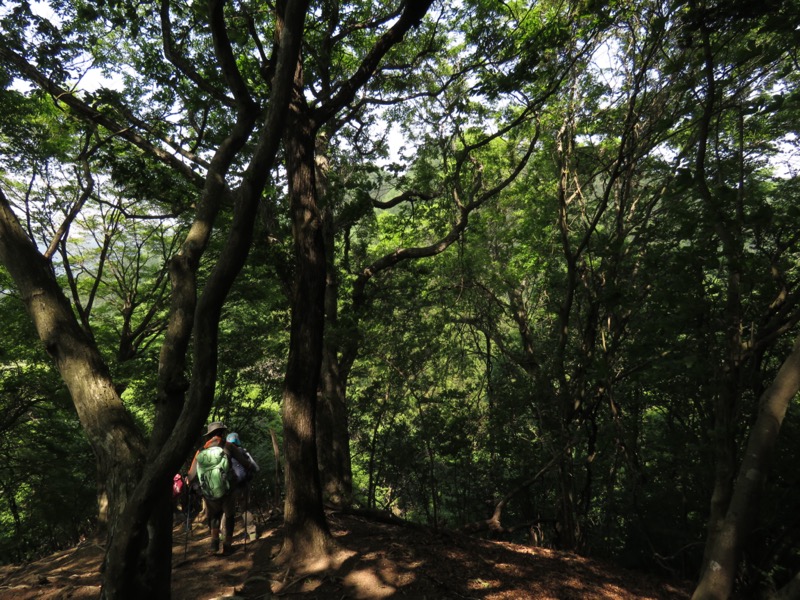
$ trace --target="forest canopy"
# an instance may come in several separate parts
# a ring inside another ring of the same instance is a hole
[[[208,422],[221,420],[242,437],[264,469],[254,483],[253,496],[284,514],[286,539],[281,559],[294,569],[334,548],[323,506],[379,510],[413,522],[602,557],[629,567],[697,580],[696,598],[789,597],[800,583],[800,425],[795,404],[800,381],[800,185],[799,4],[791,1],[654,0],[501,2],[244,0],[105,2],[8,0],[0,10],[0,299],[0,563],[25,561],[90,535],[108,536],[103,598],[168,597],[172,474],[185,471]]]

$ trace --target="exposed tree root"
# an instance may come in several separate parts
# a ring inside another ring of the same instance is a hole
[[[314,545],[304,544],[301,547],[285,542],[279,553],[273,559],[273,565],[280,570],[281,576],[272,580],[272,593],[276,595],[288,594],[296,584],[310,577],[322,579],[333,578],[345,562],[356,553],[343,548],[333,538],[328,538]]]

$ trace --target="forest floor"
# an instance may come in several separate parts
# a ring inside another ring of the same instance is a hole
[[[251,600],[288,599],[319,600],[415,598],[421,600],[479,599],[484,600],[538,599],[545,600],[687,600],[692,593],[689,583],[659,579],[572,554],[496,541],[488,541],[454,533],[386,523],[372,518],[335,514],[328,516],[331,529],[343,549],[343,562],[335,569],[299,578],[277,571],[271,560],[281,545],[281,527],[278,519],[263,522],[256,539],[245,544],[240,534],[236,539],[230,556],[208,555],[208,528],[198,521],[192,525],[187,543],[185,524],[175,523],[172,594],[174,600],[246,599]],[[97,598],[100,590],[100,567],[103,551],[96,543],[88,542],[28,564],[0,567],[0,600],[85,600]]]

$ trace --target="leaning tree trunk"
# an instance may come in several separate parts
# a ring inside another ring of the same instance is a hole
[[[80,421],[96,456],[98,473],[100,524],[108,524],[108,536],[113,537],[116,516],[124,509],[129,495],[138,478],[144,460],[145,446],[142,436],[116,391],[107,366],[94,343],[79,325],[70,305],[57,282],[50,263],[27,236],[13,212],[4,194],[0,191],[0,260],[14,280],[38,334],[68,388]]]
[[[213,160],[195,223],[185,243],[183,256],[171,265],[173,278],[173,316],[161,360],[159,403],[168,403],[158,411],[159,423],[154,432],[149,463],[133,493],[131,504],[121,517],[126,538],[115,540],[107,554],[115,556],[114,573],[108,576],[103,597],[111,599],[170,598],[169,579],[158,578],[158,592],[150,595],[138,594],[126,582],[141,580],[146,585],[157,581],[146,577],[136,578],[133,559],[138,539],[146,530],[151,541],[165,538],[152,529],[163,529],[162,491],[191,448],[213,403],[217,365],[217,339],[221,310],[230,289],[245,261],[251,245],[257,207],[274,163],[285,122],[307,5],[306,0],[293,0],[279,5],[277,32],[279,44],[275,73],[267,111],[255,150],[235,197],[234,218],[224,248],[207,280],[194,312],[194,276],[199,255],[207,242],[213,218],[209,211],[227,191],[224,181],[227,170],[252,129],[256,114],[249,102],[240,112],[240,117],[227,140],[221,144]],[[194,345],[192,379],[184,406],[182,402],[185,387],[181,369],[189,335],[186,327],[190,327]],[[229,44],[221,43],[220,59],[232,73],[235,61]],[[216,2],[211,21],[221,27],[223,2]],[[159,552],[154,547],[143,564],[151,568]],[[179,417],[175,411],[179,403],[182,407]]]
[[[69,388],[81,422],[96,454],[103,498],[100,515],[108,514],[110,526],[101,597],[111,599],[170,598],[171,514],[168,501],[170,477],[184,459],[212,403],[216,362],[216,329],[221,304],[249,249],[255,210],[277,152],[302,37],[307,0],[290,0],[278,3],[276,34],[278,45],[269,108],[259,142],[241,185],[241,207],[237,207],[234,227],[224,253],[231,258],[211,275],[218,280],[203,307],[198,305],[199,320],[192,320],[192,306],[173,304],[166,351],[162,356],[160,370],[156,425],[144,468],[145,442],[119,398],[98,351],[78,325],[49,265],[24,233],[0,191],[0,258],[16,281],[40,335]],[[210,2],[210,22],[220,65],[237,99],[240,119],[211,162],[197,219],[183,247],[193,249],[192,256],[183,255],[186,271],[178,279],[194,298],[194,272],[213,223],[213,208],[204,199],[222,196],[227,169],[248,137],[255,118],[262,112],[249,96],[240,77],[224,25],[224,0]],[[181,413],[186,386],[182,376],[189,331],[199,322],[202,327],[195,334],[195,366],[187,405]],[[77,100],[67,104],[86,117]],[[180,332],[171,332],[179,320]]]
[[[756,516],[759,497],[779,431],[790,402],[800,389],[800,337],[798,335],[791,354],[784,362],[771,386],[765,391],[760,400],[758,416],[752,428],[742,463],[735,483],[732,497],[722,526],[707,551],[708,561],[692,600],[726,600],[731,596],[735,576],[743,547]]]

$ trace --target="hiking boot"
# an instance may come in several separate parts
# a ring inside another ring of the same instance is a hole
[[[232,544],[228,543],[224,543],[222,547],[222,556],[226,556],[230,555],[233,551],[232,546]]]
[[[219,550],[220,544],[219,539],[212,539],[210,543],[209,551],[208,549],[209,554],[216,554]]]

